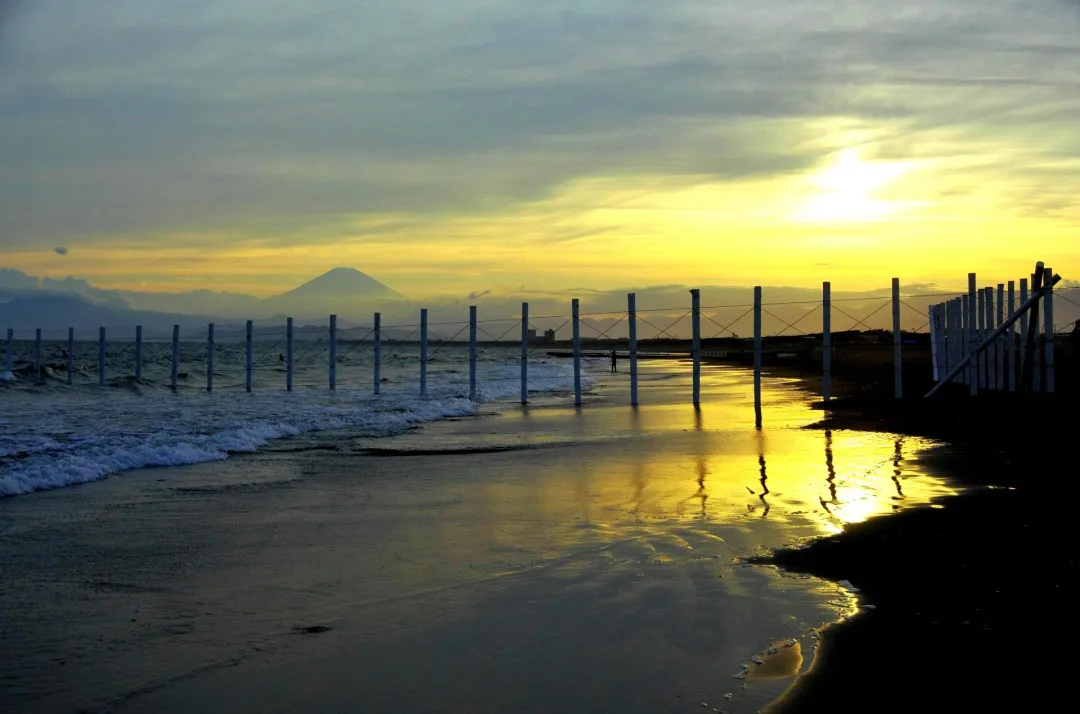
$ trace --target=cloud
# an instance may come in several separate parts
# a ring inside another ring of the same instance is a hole
[[[67,255],[69,251],[67,247],[58,246],[53,249],[56,254],[63,256]]]

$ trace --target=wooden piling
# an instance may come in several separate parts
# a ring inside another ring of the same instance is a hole
[[[245,350],[245,389],[247,393],[251,393],[252,389],[253,367],[253,320],[246,320]]]
[[[1016,378],[1017,374],[1016,363],[1016,346],[1015,342],[1016,336],[1016,330],[1011,325],[1005,333],[1005,340],[1007,367],[1007,387],[1010,392],[1014,392],[1016,388]],[[1016,304],[1015,281],[1010,280],[1007,284],[1008,315],[1011,317],[1015,312],[1016,308]]]
[[[293,364],[294,332],[294,319],[291,317],[287,317],[286,332],[286,387],[287,391],[291,392],[293,388]]]
[[[521,347],[520,370],[520,401],[523,406],[528,403],[528,366],[529,344],[529,304],[523,301],[521,311]]]
[[[692,402],[695,407],[700,406],[701,351],[700,318],[700,289],[691,289],[692,305],[691,309],[692,333],[692,377],[693,387]]]
[[[378,396],[381,391],[381,313],[375,312],[373,318],[373,393]]]
[[[893,334],[894,388],[894,398],[899,399],[903,397],[902,363],[902,336],[900,318],[901,303],[900,298],[900,280],[895,276],[892,280],[892,310]]]
[[[99,330],[98,368],[98,380],[99,386],[105,386],[106,378],[106,329],[103,325]]]
[[[579,303],[579,299],[575,298],[572,301],[572,333],[573,355],[573,375],[575,398],[575,406],[580,406],[582,402],[581,369],[580,330]]]
[[[422,308],[420,312],[420,392],[421,396],[427,396],[427,372],[428,350],[428,309]]]
[[[171,370],[170,385],[172,390],[176,392],[178,388],[179,343],[179,339],[180,325],[173,325],[171,363]]]
[[[475,401],[477,397],[477,333],[478,329],[477,320],[477,306],[474,305],[469,308],[469,361],[469,396],[470,400]]]
[[[336,390],[337,331],[337,315],[330,315],[329,322],[330,326],[329,339],[329,389],[332,391]]]
[[[976,318],[978,303],[975,273],[969,273],[968,278],[967,312],[966,317],[966,349],[965,358],[969,356],[974,357],[968,361],[967,375],[970,395],[977,396],[979,389],[979,384],[977,364],[977,356],[974,351],[978,343],[977,336],[977,322]]]
[[[1044,268],[1043,276],[1044,294],[1043,300],[1044,314],[1044,357],[1045,389],[1046,393],[1055,393],[1055,340],[1053,306],[1053,292],[1054,284],[1052,268]]]
[[[206,367],[206,391],[209,393],[213,391],[214,361],[215,352],[214,341],[214,323],[208,323],[207,340]]]
[[[1004,365],[1005,353],[1005,335],[995,343],[995,388],[1002,391],[1006,388],[1005,379],[1005,369]],[[1005,286],[1002,282],[997,285],[996,312],[997,317],[995,327],[1001,327],[1004,323],[1006,317],[1005,310]]]
[[[629,347],[630,392],[630,402],[632,406],[638,406],[638,360],[637,327],[636,293],[629,293],[627,297],[628,303]]]
[[[831,398],[831,362],[832,358],[831,321],[831,282],[823,282],[823,301],[822,324],[823,331],[822,340],[823,384],[822,389],[823,401],[828,402]]]

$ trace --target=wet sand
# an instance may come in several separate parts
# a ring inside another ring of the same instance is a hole
[[[348,434],[322,434],[278,442],[270,450],[217,463],[125,473],[103,482],[0,501],[2,711],[622,711],[757,711],[781,693],[813,659],[818,627],[856,612],[857,600],[831,581],[743,563],[749,557],[839,531],[847,525],[954,492],[928,460],[930,441],[854,431],[824,433],[802,429],[817,418],[795,381],[769,380],[764,428],[756,431],[746,372],[707,367],[704,409],[689,407],[686,378],[664,379],[661,364],[643,385],[641,409],[624,406],[622,375],[602,384],[581,412],[548,403],[429,426],[419,433],[375,441]]]

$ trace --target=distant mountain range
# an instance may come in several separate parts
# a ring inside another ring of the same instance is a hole
[[[297,323],[314,320],[324,325],[332,312],[342,315],[344,324],[351,316],[356,323],[382,306],[400,303],[404,296],[362,272],[352,268],[339,267],[280,295],[268,298],[260,298],[244,294],[203,290],[180,293],[159,293],[100,289],[78,278],[55,279],[34,277],[17,270],[0,269],[0,328],[11,328],[21,331],[38,328],[49,331],[64,330],[69,326],[86,329],[96,326],[128,327],[138,324],[155,333],[170,329],[172,324],[237,323],[242,326],[245,319],[278,323],[287,315],[297,318]]]

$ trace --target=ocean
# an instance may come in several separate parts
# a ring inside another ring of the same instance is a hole
[[[13,371],[0,377],[0,498],[89,482],[132,469],[183,465],[225,459],[229,454],[256,451],[276,439],[325,430],[347,430],[365,437],[386,437],[402,433],[426,422],[475,414],[481,406],[520,401],[520,347],[478,349],[476,401],[468,399],[468,346],[455,343],[429,348],[427,396],[419,394],[419,345],[383,344],[380,395],[374,395],[372,344],[347,342],[338,346],[336,391],[328,388],[329,362],[326,343],[298,343],[294,348],[294,390],[287,393],[282,344],[257,341],[252,393],[245,393],[244,344],[222,344],[215,347],[213,392],[206,392],[205,344],[181,342],[178,390],[171,391],[171,342],[149,340],[144,344],[142,380],[134,378],[134,344],[107,343],[105,387],[98,386],[97,342],[76,342],[73,384],[67,386],[66,343],[43,342],[43,385],[34,385],[33,342],[15,342]],[[530,400],[572,399],[573,369],[571,361],[546,357],[542,350],[533,350],[528,367]],[[594,383],[589,373],[606,367],[606,361],[584,359],[583,385]]]

